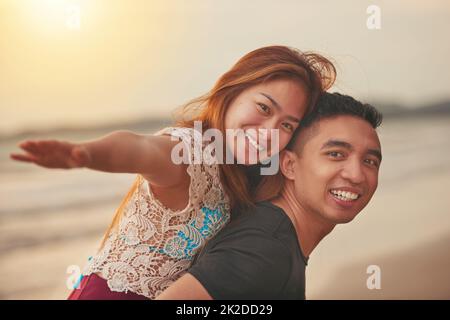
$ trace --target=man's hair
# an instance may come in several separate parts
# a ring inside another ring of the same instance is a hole
[[[286,148],[287,149],[292,151],[299,137],[303,131],[323,119],[338,116],[346,115],[356,117],[364,120],[371,125],[374,129],[380,126],[382,122],[382,114],[374,107],[372,105],[363,103],[349,96],[338,93],[330,93],[324,92],[319,98],[316,105],[316,108],[305,116],[300,122],[300,124]]]

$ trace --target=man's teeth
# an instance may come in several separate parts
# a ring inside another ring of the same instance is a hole
[[[257,142],[253,137],[246,133],[245,134],[245,135],[248,139],[250,143],[251,144],[253,144],[251,145],[257,149],[257,150],[262,151],[264,150],[264,147],[260,146]]]
[[[331,190],[330,192],[337,198],[344,201],[350,201],[355,200],[360,197],[359,196],[358,194],[346,191],[338,190]]]

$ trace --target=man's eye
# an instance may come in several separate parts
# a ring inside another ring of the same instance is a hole
[[[335,151],[331,151],[326,154],[333,158],[342,158],[344,155],[340,152]]]
[[[365,162],[372,166],[377,167],[378,167],[378,161],[371,159],[366,159]]]
[[[267,114],[270,114],[270,108],[266,105],[262,103],[258,103],[259,109],[263,112]]]

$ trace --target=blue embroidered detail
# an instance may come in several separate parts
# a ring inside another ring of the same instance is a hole
[[[221,206],[214,210],[204,207],[201,209],[204,215],[201,227],[197,227],[195,220],[190,222],[186,227],[188,230],[191,229],[194,234],[196,230],[201,235],[202,239],[196,239],[183,231],[179,231],[176,236],[167,241],[163,249],[159,249],[153,246],[149,246],[149,252],[156,252],[167,255],[175,258],[179,258],[191,260],[194,256],[197,248],[199,248],[205,240],[216,233],[227,220],[228,219],[223,219],[223,211]]]

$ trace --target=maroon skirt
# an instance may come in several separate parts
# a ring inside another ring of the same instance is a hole
[[[124,293],[126,292],[119,292],[111,291],[107,285],[107,281],[94,273],[87,276],[83,276],[78,289],[74,289],[67,299],[70,300],[150,300],[146,297],[132,292]]]

